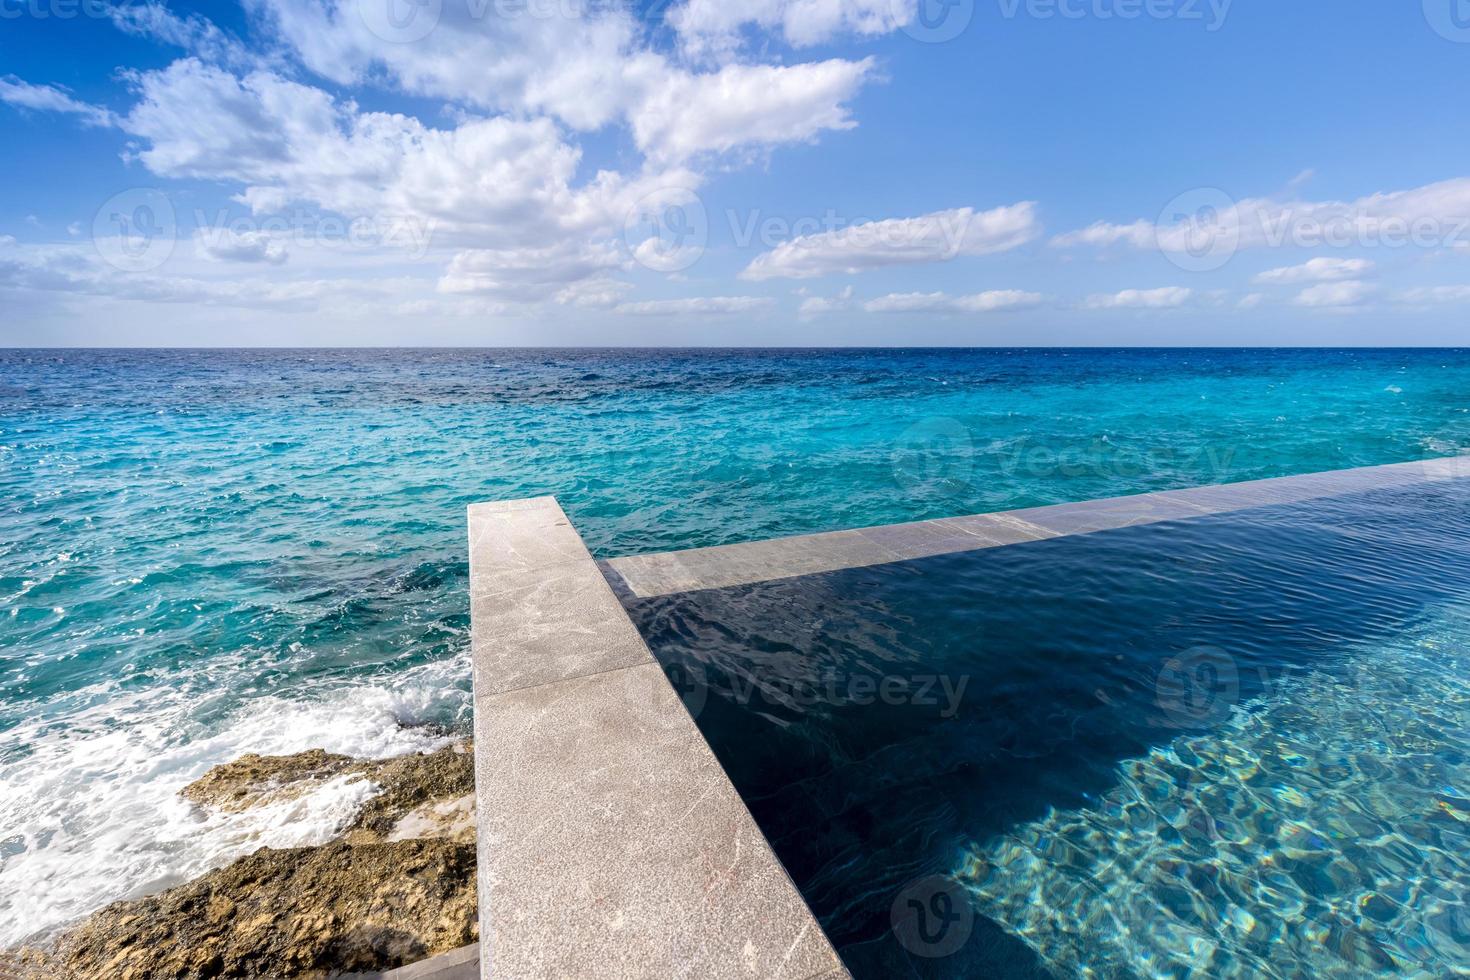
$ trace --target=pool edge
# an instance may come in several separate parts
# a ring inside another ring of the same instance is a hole
[[[722,588],[1121,528],[1210,515],[1369,490],[1470,476],[1470,456],[1452,456],[1227,484],[1217,484],[1021,509],[777,538],[703,548],[618,557],[597,563],[622,598],[650,598],[712,588]]]
[[[482,977],[587,975],[618,977],[693,975],[711,978],[762,976],[802,980],[848,976],[832,946],[566,516],[552,496],[471,505],[468,510]]]

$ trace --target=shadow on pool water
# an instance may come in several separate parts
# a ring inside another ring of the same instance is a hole
[[[1211,976],[1442,975],[1469,966],[1470,803],[1466,799],[1470,688],[1465,659],[1470,586],[1470,481],[1443,482],[738,587],[627,601],[630,611],[788,870],[856,977]]]

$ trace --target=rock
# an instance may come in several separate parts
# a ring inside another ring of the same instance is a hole
[[[407,840],[390,843],[353,845],[340,840],[317,848],[262,850],[182,886],[142,900],[112,904],[63,937],[46,960],[32,952],[30,966],[51,971],[29,974],[71,980],[115,977],[130,980],[203,980],[207,978],[326,978],[345,973],[386,970],[476,942],[475,844],[443,840]]]
[[[259,805],[302,795],[329,778],[349,773],[363,773],[374,764],[370,761],[328,753],[318,749],[281,757],[247,754],[233,762],[214,767],[202,777],[184,788],[180,794],[198,805],[237,812]]]
[[[303,795],[327,780],[345,775],[367,779],[380,787],[380,793],[367,801],[345,832],[347,842],[361,844],[416,837],[463,836],[466,818],[462,811],[469,806],[468,825],[473,828],[474,763],[472,743],[462,743],[425,755],[409,755],[380,760],[365,760],[313,750],[289,756],[272,757],[248,754],[233,762],[216,767],[183,789],[182,796],[199,805],[234,812]],[[404,832],[404,821],[417,833]]]
[[[461,803],[468,797],[470,808],[470,826],[473,827],[474,766],[472,744],[449,746],[429,755],[399,757],[372,763],[365,775],[384,789],[381,794],[367,801],[347,831],[347,839],[351,841],[386,840],[409,814],[431,808],[436,804]],[[426,830],[452,827],[454,822],[424,820]]]
[[[0,951],[0,978],[27,980],[200,980],[237,977],[306,980],[389,969],[467,945],[478,938],[477,917],[473,750],[468,742],[428,754],[369,761],[315,750],[284,757],[249,755],[212,769],[181,792],[198,806],[234,812],[306,794],[326,780],[344,777],[370,780],[379,788],[337,840],[319,847],[260,850],[186,884],[143,899],[111,904],[63,935],[47,948]]]

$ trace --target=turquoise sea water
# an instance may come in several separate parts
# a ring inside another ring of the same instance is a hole
[[[378,756],[432,746],[466,728],[468,678],[463,507],[478,500],[554,492],[599,557],[1444,455],[1470,447],[1470,353],[1445,351],[965,351],[723,352],[523,351],[0,352],[0,942],[52,927],[117,898],[153,890],[257,847],[319,841],[353,813],[362,787],[330,784],[314,796],[246,817],[202,817],[177,799],[177,789],[209,767],[246,751],[285,752],[314,747]]]

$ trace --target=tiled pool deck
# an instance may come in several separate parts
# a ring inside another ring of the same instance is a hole
[[[473,505],[469,510],[481,919],[482,977],[750,977],[813,980],[847,976],[825,936],[613,592],[649,597],[899,561],[1470,475],[1470,458],[1461,457],[1208,487],[595,562],[552,497]]]

